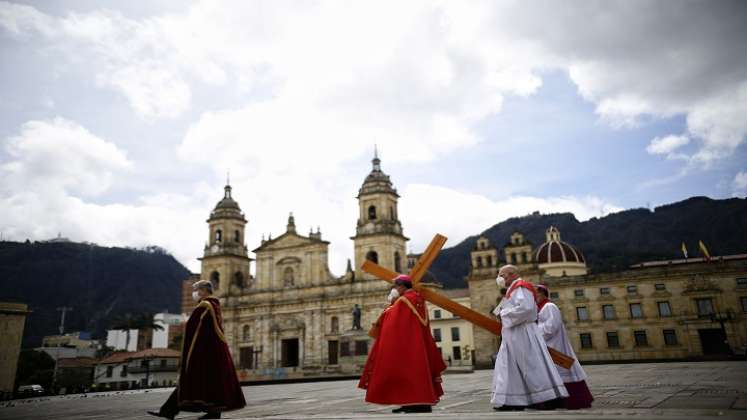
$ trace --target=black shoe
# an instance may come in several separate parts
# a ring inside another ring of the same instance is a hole
[[[407,412],[406,407],[404,406],[392,410],[392,413],[402,413]]]
[[[204,415],[198,418],[201,419],[220,419],[221,417],[221,413],[219,412],[209,412]]]
[[[164,415],[159,412],[153,411],[147,411],[147,414],[149,414],[153,416],[165,418],[170,420],[174,420],[174,416],[170,416]]]
[[[525,407],[521,406],[515,406],[504,405],[504,406],[498,407],[494,407],[492,408],[496,411],[524,411]]]
[[[412,406],[409,406],[407,411],[405,412],[414,413],[432,413],[432,406],[428,405],[416,405]]]

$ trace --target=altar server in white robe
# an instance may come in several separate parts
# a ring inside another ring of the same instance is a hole
[[[506,294],[494,312],[499,317],[503,325],[501,345],[496,360],[493,380],[491,402],[496,410],[504,411],[521,410],[529,406],[541,406],[541,403],[567,397],[568,393],[548,352],[546,344],[537,326],[537,307],[534,287],[531,283],[520,278],[517,268],[512,265],[505,265],[500,269],[497,284],[510,284]]]
[[[548,346],[576,359],[570,369],[555,365],[569,394],[568,398],[563,399],[560,406],[570,409],[590,408],[593,398],[585,381],[587,377],[576,356],[567,334],[559,308],[548,299],[549,291],[546,285],[540,284],[536,286],[538,312],[538,327]]]

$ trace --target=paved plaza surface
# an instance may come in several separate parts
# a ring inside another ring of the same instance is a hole
[[[392,415],[389,407],[370,405],[363,402],[364,391],[356,389],[357,381],[351,380],[269,385],[247,386],[243,388],[248,405],[244,409],[224,414],[224,418],[237,419],[271,418],[284,419],[310,418],[323,419],[376,418],[445,418],[474,419],[493,418],[516,419],[554,419],[558,418],[603,419],[628,417],[669,419],[718,417],[729,419],[747,419],[747,362],[695,362],[679,363],[625,364],[587,366],[588,381],[595,398],[593,409],[577,411],[556,410],[551,412],[530,410],[514,413],[494,412],[489,402],[492,371],[479,371],[467,374],[451,374],[444,377],[445,396],[431,414]],[[45,419],[156,419],[144,413],[148,409],[156,409],[167,397],[172,389],[158,389],[146,391],[129,391],[50,397],[0,403],[0,419],[40,420]],[[197,419],[199,413],[181,413],[176,419]]]

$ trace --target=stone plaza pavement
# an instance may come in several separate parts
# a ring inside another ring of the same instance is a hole
[[[666,419],[701,418],[747,419],[747,362],[700,362],[696,363],[664,363],[601,365],[586,366],[590,387],[596,399],[592,409],[579,411],[556,410],[551,412],[530,410],[514,413],[494,412],[489,402],[492,371],[479,371],[468,374],[445,375],[444,382],[446,394],[432,414],[393,415],[390,408],[363,403],[364,392],[356,388],[356,380],[249,386],[243,388],[248,405],[245,409],[224,414],[224,418],[237,419],[271,418],[278,419],[312,418],[317,419],[398,418],[448,418],[469,419],[497,418],[510,419],[604,419],[629,417]],[[51,397],[0,403],[0,419],[38,420],[47,419],[156,419],[144,413],[148,409],[156,409],[167,397],[171,389],[158,389],[146,391],[130,391]],[[195,419],[200,415],[195,413],[182,413],[176,419]]]

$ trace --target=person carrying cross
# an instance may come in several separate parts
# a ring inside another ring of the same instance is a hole
[[[366,390],[365,402],[386,405],[398,405],[402,407],[393,410],[394,413],[429,413],[443,394],[441,383],[441,374],[447,368],[431,334],[425,301],[419,292],[414,290],[410,276],[400,274],[394,278],[394,287],[389,296],[391,304],[380,317],[371,333],[376,339],[367,359],[358,387]]]
[[[491,402],[496,410],[503,411],[521,410],[529,406],[544,408],[539,404],[569,396],[549,353],[547,346],[537,326],[538,313],[536,302],[536,292],[532,283],[521,279],[517,267],[510,265],[505,265],[500,268],[497,280],[498,286],[509,285],[506,294],[494,312],[500,319],[502,326],[502,341],[496,358],[492,389]]]

